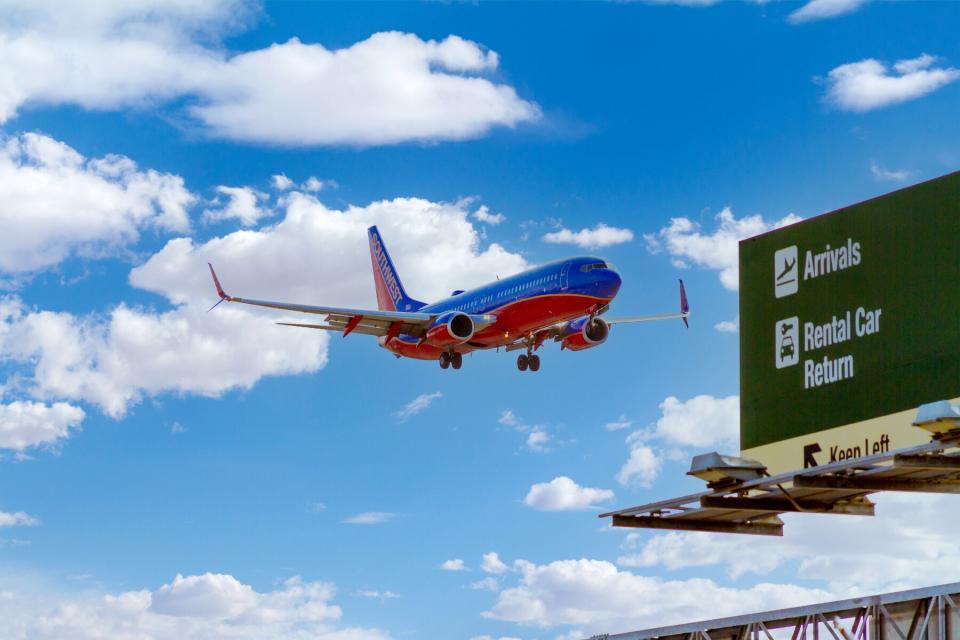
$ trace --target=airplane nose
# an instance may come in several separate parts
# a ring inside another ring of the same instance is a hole
[[[602,275],[598,283],[599,295],[603,297],[611,298],[615,297],[619,290],[622,283],[621,278],[617,272],[612,270],[603,270]]]

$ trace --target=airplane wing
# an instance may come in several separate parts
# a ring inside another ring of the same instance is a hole
[[[605,318],[606,322],[610,325],[642,322],[677,319],[682,319],[685,325],[689,328],[688,319],[690,310],[683,282],[684,281],[680,280],[680,312],[645,316],[637,316],[618,318]]]
[[[212,265],[208,264],[220,300],[210,310],[224,301],[235,302],[257,306],[326,316],[323,324],[278,322],[282,325],[343,332],[344,337],[352,332],[377,336],[405,334],[416,336],[423,336],[437,314],[413,312],[369,310],[307,305],[242,298],[226,294],[221,285]]]

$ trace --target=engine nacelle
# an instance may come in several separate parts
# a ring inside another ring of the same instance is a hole
[[[426,332],[425,342],[432,346],[444,348],[463,343],[471,339],[475,331],[474,323],[470,316],[461,312],[448,312],[438,317]]]
[[[600,317],[583,317],[572,322],[567,326],[566,331],[561,343],[561,349],[568,349],[577,351],[597,346],[605,342],[609,334],[609,325]]]

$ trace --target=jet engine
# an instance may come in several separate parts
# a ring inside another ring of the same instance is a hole
[[[562,338],[561,349],[567,349],[578,351],[597,346],[605,342],[609,334],[609,324],[601,318],[587,316],[573,321],[568,324]]]
[[[463,343],[469,340],[473,337],[475,330],[474,322],[470,316],[461,312],[447,312],[437,318],[427,331],[424,339],[427,344],[435,347],[444,348]]]

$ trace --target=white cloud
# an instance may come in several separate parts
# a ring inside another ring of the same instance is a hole
[[[483,554],[480,568],[483,572],[494,574],[502,574],[509,571],[509,567],[501,560],[496,552],[490,552]]]
[[[458,140],[480,136],[496,125],[510,127],[540,118],[538,105],[521,99],[513,88],[489,78],[499,68],[499,55],[454,34],[440,41],[422,39],[412,34],[385,31],[341,49],[328,49],[320,44],[304,43],[295,38],[261,49],[233,54],[210,41],[243,23],[242,16],[256,10],[252,2],[224,0],[193,9],[180,2],[101,3],[93,18],[60,2],[7,2],[0,10],[0,66],[8,71],[0,95],[0,123],[27,106],[73,104],[88,109],[109,110],[185,101],[187,114],[213,135],[243,141],[297,146],[327,144],[377,145],[422,140]]]
[[[665,250],[674,258],[674,264],[681,268],[687,267],[688,260],[697,265],[719,271],[721,283],[726,288],[735,292],[738,288],[738,244],[740,240],[800,221],[799,217],[791,214],[775,222],[767,222],[759,215],[737,219],[727,206],[716,217],[720,225],[712,234],[701,233],[700,225],[686,218],[672,218],[669,226],[661,229],[657,234],[644,234],[650,252],[655,253]]]
[[[528,266],[522,257],[493,244],[481,248],[479,236],[462,207],[418,199],[397,199],[339,211],[328,209],[310,196],[295,191],[287,196],[287,213],[277,225],[257,230],[239,230],[197,245],[190,238],[176,238],[130,274],[131,285],[164,295],[175,308],[161,313],[122,304],[106,312],[81,316],[27,309],[17,298],[0,301],[0,360],[24,368],[22,386],[35,400],[84,401],[98,406],[111,416],[122,417],[137,401],[167,393],[189,393],[215,397],[231,389],[251,387],[264,376],[313,373],[326,366],[329,337],[325,332],[278,327],[274,322],[293,319],[291,315],[226,304],[207,314],[215,295],[205,262],[213,262],[229,292],[253,297],[319,303],[349,307],[376,308],[365,228],[378,223],[411,296],[437,299],[446,296],[452,288],[466,288],[491,280],[495,274],[508,275]]]
[[[532,451],[541,453],[547,451],[547,445],[550,440],[550,435],[541,427],[537,426],[531,428],[527,436],[526,447]]]
[[[831,594],[824,591],[785,584],[761,583],[748,588],[723,587],[707,579],[672,580],[640,575],[620,570],[611,562],[589,559],[555,561],[541,566],[521,559],[516,563],[520,576],[519,585],[501,591],[494,606],[484,613],[485,617],[544,628],[560,625],[575,625],[591,634],[667,625],[696,619],[720,617],[759,610],[774,609],[828,600]]]
[[[8,139],[0,145],[0,271],[21,274],[54,266],[72,254],[96,256],[135,244],[142,230],[185,231],[190,227],[187,211],[196,198],[185,188],[182,177],[150,170],[141,171],[131,159],[116,154],[89,160],[67,145],[40,134],[29,133]]]
[[[494,226],[499,224],[506,220],[506,216],[501,213],[491,214],[488,207],[484,205],[480,207],[470,215],[480,222]]]
[[[470,583],[470,588],[473,590],[479,590],[495,592],[499,590],[499,581],[494,577],[489,576]]]
[[[904,169],[896,170],[887,169],[881,166],[877,162],[872,162],[870,166],[871,173],[876,180],[886,182],[903,182],[911,178],[912,172]]]
[[[396,599],[400,597],[399,595],[391,591],[365,590],[356,590],[353,595],[365,598],[379,600],[382,602],[392,599]]]
[[[941,495],[878,494],[870,497],[877,503],[876,516],[869,518],[850,516],[814,516],[807,514],[785,514],[784,538],[751,541],[751,553],[743,553],[742,541],[724,535],[701,533],[670,533],[651,536],[638,550],[624,555],[618,561],[622,566],[663,567],[671,570],[707,566],[724,566],[733,579],[748,573],[763,575],[793,565],[798,577],[823,584],[839,597],[899,590],[955,580],[954,568],[960,564],[960,542],[956,537],[960,516],[951,505],[955,497]],[[863,527],[869,527],[871,536],[862,536]]]
[[[429,408],[433,402],[443,396],[442,392],[437,392],[420,394],[401,409],[394,414],[400,422],[405,422],[410,418]]]
[[[121,305],[102,318],[98,315],[83,316],[45,311],[31,311],[17,304],[0,327],[0,358],[33,368],[27,391],[39,399],[82,400],[99,406],[107,414],[116,418],[124,416],[130,406],[144,397],[167,393],[191,393],[214,397],[232,388],[249,388],[264,376],[314,372],[327,364],[327,336],[318,332],[292,332],[271,323],[258,323],[256,315],[242,309],[222,307],[210,315],[196,306],[184,306],[161,314]],[[253,326],[257,330],[258,340],[248,340]]]
[[[397,513],[385,512],[364,512],[346,518],[342,522],[347,524],[368,525],[373,525],[385,523],[392,521],[397,517]]]
[[[311,175],[301,186],[301,189],[308,192],[315,193],[330,188],[335,188],[338,186],[336,182],[332,180],[321,180]]]
[[[7,404],[0,403],[0,447],[20,452],[33,446],[54,444],[70,435],[71,429],[78,430],[86,414],[81,408],[60,402],[51,405],[26,401],[14,401]]]
[[[708,395],[699,395],[683,402],[674,396],[667,397],[659,406],[662,413],[656,424],[656,434],[670,443],[684,446],[699,447],[725,445],[735,448],[739,438],[739,419],[740,399],[737,395],[719,398]]]
[[[206,574],[184,577],[178,573],[172,583],[164,585],[152,594],[150,608],[154,612],[171,616],[184,616],[208,618],[228,618],[235,617],[255,605],[258,596],[250,586],[242,584],[231,575],[206,573]]]
[[[926,53],[916,58],[901,60],[894,64],[892,69],[880,61],[871,58],[838,66],[829,72],[827,79],[828,90],[826,99],[840,109],[857,112],[864,112],[920,98],[960,78],[960,69],[949,67],[932,68],[937,59]]]
[[[131,273],[132,285],[162,294],[176,304],[195,301],[206,310],[213,294],[206,262],[213,263],[227,292],[254,298],[309,302],[349,307],[376,308],[367,237],[367,227],[377,224],[408,294],[428,302],[448,296],[451,290],[476,286],[519,271],[529,266],[520,255],[510,253],[495,243],[482,247],[478,232],[468,220],[468,210],[456,204],[436,203],[417,198],[398,198],[340,210],[330,209],[308,194],[293,192],[287,196],[285,218],[275,225],[257,230],[240,230],[198,245],[188,238],[172,239],[163,249]]]
[[[293,181],[284,174],[272,175],[271,182],[273,188],[279,191],[286,191],[293,187]]]
[[[259,205],[268,198],[267,194],[248,187],[239,187],[217,186],[217,192],[227,197],[227,203],[221,207],[204,211],[203,216],[206,221],[218,221],[230,219],[237,219],[241,225],[247,227],[255,225],[261,218],[273,215],[274,211]]]
[[[89,591],[73,596],[64,596],[54,589],[34,593],[23,588],[11,593],[10,598],[0,598],[0,616],[4,621],[5,634],[11,638],[92,640],[102,638],[149,638],[153,640],[202,640],[227,637],[236,640],[254,640],[265,637],[288,640],[308,637],[317,640],[388,640],[389,635],[382,630],[340,626],[338,622],[342,616],[342,609],[331,602],[335,593],[334,585],[322,582],[306,582],[297,577],[288,579],[272,591],[258,592],[229,575],[208,573],[194,576],[177,576],[174,581],[153,591],[145,589],[112,594]]]
[[[22,511],[14,512],[6,512],[0,511],[0,528],[19,526],[35,526],[40,524],[38,519]]]
[[[508,409],[503,411],[499,419],[498,418],[498,423],[505,426],[516,427],[521,425],[520,421],[517,417],[512,410]]]
[[[739,436],[739,396],[719,398],[708,395],[699,395],[684,402],[671,395],[660,403],[661,417],[651,427],[634,431],[626,439],[630,454],[616,476],[617,481],[624,486],[650,487],[656,479],[665,459],[685,459],[690,448],[714,447],[736,449]],[[653,447],[653,440],[672,448],[664,449]]]
[[[788,20],[793,23],[801,23],[837,17],[854,12],[870,0],[810,0],[805,5],[794,11],[788,16]]]
[[[503,411],[498,421],[499,424],[510,428],[519,433],[526,434],[525,446],[530,451],[538,453],[545,453],[551,450],[547,445],[551,442],[552,438],[546,427],[542,425],[530,425],[526,423],[513,413],[513,411],[508,409]]]
[[[440,566],[441,569],[445,571],[463,571],[467,570],[464,561],[458,558],[444,561]]]
[[[537,510],[546,511],[560,511],[585,509],[593,507],[595,503],[611,500],[614,496],[613,491],[597,488],[581,487],[569,477],[559,476],[549,482],[533,484],[524,500],[526,505]]]
[[[717,331],[725,333],[739,333],[739,315],[734,320],[728,321],[722,321],[715,324],[714,327]]]
[[[592,229],[585,228],[575,232],[563,227],[557,231],[548,233],[543,236],[543,241],[554,244],[573,244],[585,249],[596,249],[632,241],[634,236],[632,231],[628,229],[609,226],[603,223],[599,223]]]
[[[617,481],[624,486],[634,485],[642,487],[650,487],[656,478],[663,463],[662,456],[640,438],[636,437],[636,433],[627,438],[630,454],[627,461],[623,464],[616,477]]]
[[[633,425],[633,421],[627,419],[625,415],[620,415],[618,419],[614,421],[607,423],[604,428],[608,431],[616,431],[629,428]]]

